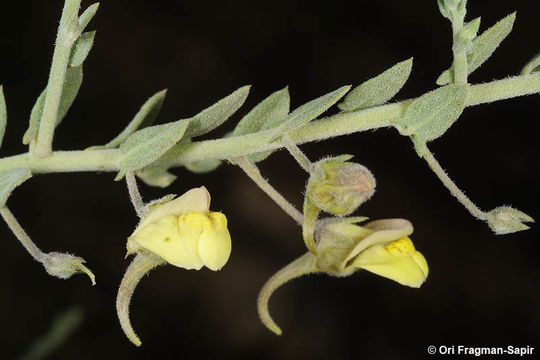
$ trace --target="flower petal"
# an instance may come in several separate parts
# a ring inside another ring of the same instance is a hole
[[[182,268],[199,270],[204,264],[196,252],[194,256],[189,250],[187,243],[190,242],[185,240],[179,230],[178,219],[175,215],[166,215],[157,220],[139,228],[137,232],[128,239],[128,252],[131,253],[143,248],[152,252],[171,264]]]
[[[363,269],[395,281],[403,285],[419,288],[426,279],[428,274],[428,266],[426,261],[422,254],[415,249],[413,243],[408,237],[404,237],[387,245],[377,244],[368,248],[359,254],[353,261],[352,266]]]
[[[205,187],[201,187],[199,188],[195,188],[188,191],[178,198],[164,204],[151,209],[147,216],[142,220],[133,233],[134,236],[140,229],[148,224],[168,215],[174,215],[178,216],[190,212],[196,212],[207,213],[210,205],[210,195]]]
[[[213,271],[219,270],[226,264],[231,252],[231,238],[227,228],[227,220],[224,214],[217,212],[212,212],[207,215],[212,224],[212,229],[205,229],[200,237],[199,244],[199,253],[204,264]]]

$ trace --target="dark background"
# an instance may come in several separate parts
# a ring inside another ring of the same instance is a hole
[[[255,307],[257,293],[267,278],[304,251],[299,228],[238,169],[227,165],[207,175],[194,175],[183,169],[172,170],[179,178],[169,189],[141,188],[146,200],[205,184],[213,195],[213,209],[227,213],[234,244],[230,260],[220,273],[187,271],[170,266],[158,269],[140,284],[132,304],[132,321],[144,344],[138,350],[123,337],[113,306],[117,288],[129,260],[125,260],[125,240],[137,223],[124,183],[114,183],[112,173],[39,174],[16,190],[8,205],[43,251],[66,251],[84,257],[98,278],[95,288],[81,275],[64,281],[51,277],[26,253],[4,224],[0,226],[0,306],[2,359],[19,357],[37,337],[46,332],[55,316],[74,304],[85,310],[85,322],[52,357],[56,359],[146,359],[163,355],[171,358],[300,359],[417,359],[425,356],[427,345],[514,346],[539,346],[540,311],[539,228],[515,234],[495,237],[485,224],[474,219],[448,192],[414,151],[409,140],[390,129],[342,137],[302,147],[311,159],[349,152],[374,172],[378,182],[377,194],[357,213],[375,218],[407,217],[416,226],[412,239],[430,263],[430,276],[421,289],[406,288],[363,271],[343,280],[319,275],[293,281],[278,291],[271,300],[271,311],[285,335],[277,338],[259,323]],[[209,136],[222,137],[250,108],[272,92],[289,84],[294,107],[346,84],[357,84],[414,55],[413,74],[396,99],[415,97],[435,87],[434,80],[450,64],[450,24],[439,15],[435,1],[216,1],[104,1],[89,28],[98,29],[95,46],[85,64],[85,80],[78,99],[55,136],[55,149],[80,149],[109,141],[124,127],[146,98],[162,88],[170,89],[159,122],[188,117],[244,84],[254,85],[245,106],[227,123]],[[453,179],[483,210],[510,204],[540,219],[537,124],[539,100],[538,95],[467,108],[459,122],[430,146]],[[3,2],[0,12],[0,81],[4,85],[9,119],[1,156],[25,152],[21,142],[32,104],[45,85],[62,1]],[[472,84],[516,74],[538,50],[538,1],[470,1],[468,20],[482,15],[482,31],[514,10],[519,10],[513,32],[487,63],[469,77]],[[262,173],[290,200],[300,207],[306,175],[285,152],[276,153],[261,165]]]

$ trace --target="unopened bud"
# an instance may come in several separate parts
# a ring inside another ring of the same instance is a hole
[[[339,157],[324,159],[316,163],[307,185],[307,195],[314,204],[319,208],[331,214],[339,216],[344,216],[351,213],[372,196],[376,187],[375,179],[369,170],[365,167],[359,164],[345,161],[353,157],[349,155],[345,155]]]
[[[528,215],[514,208],[506,206],[502,206],[491,210],[488,214],[487,221],[491,229],[498,235],[511,233],[529,229],[529,226],[522,223],[527,222],[534,222],[534,219]]]
[[[43,260],[43,264],[48,274],[63,279],[67,279],[77,273],[86,273],[90,278],[93,285],[95,285],[95,276],[87,267],[82,264],[86,261],[82,258],[65,253],[52,252],[47,254]]]

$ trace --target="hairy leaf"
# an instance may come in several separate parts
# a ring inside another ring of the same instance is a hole
[[[379,105],[388,101],[397,94],[397,93],[403,86],[409,77],[412,67],[413,58],[408,59],[408,60],[398,63],[376,77],[366,81],[349,92],[343,101],[337,106],[343,111],[355,111]]]
[[[73,47],[71,52],[69,66],[74,67],[78,67],[84,62],[88,55],[93,45],[96,31],[92,31],[90,32],[86,32],[82,33],[75,43]]]
[[[164,89],[155,94],[146,101],[131,121],[121,133],[108,143],[102,146],[96,146],[88,148],[87,150],[94,150],[115,148],[121,144],[134,132],[138,129],[151,125],[156,119],[160,111],[167,93],[167,89]]]
[[[500,44],[507,36],[511,32],[516,16],[515,12],[507,16],[485,31],[472,42],[472,48],[467,57],[468,67],[468,72],[469,74],[478,68],[490,57]],[[447,84],[453,80],[452,69],[448,69],[440,75],[436,82],[439,85],[443,85]]]
[[[299,107],[289,114],[285,122],[276,127],[274,133],[269,140],[272,141],[279,137],[283,134],[293,130],[306,124],[320,115],[333,105],[348,92],[351,86],[344,86],[332,92],[315,99]]]
[[[207,173],[213,171],[219,167],[223,161],[219,160],[204,160],[202,161],[187,163],[185,166],[186,169],[194,173],[201,174]]]
[[[147,167],[140,170],[136,171],[135,175],[148,185],[157,187],[164,188],[168,187],[171,183],[175,181],[177,177],[167,171],[168,169],[167,167],[157,166],[152,167]]]
[[[426,143],[439,137],[445,133],[452,124],[456,121],[463,111],[468,91],[468,85],[464,84],[456,85],[452,84],[437,89],[422,96],[413,101],[407,108],[403,117],[395,123],[402,135],[410,135],[421,157]]]
[[[56,126],[58,126],[65,116],[75,99],[82,83],[83,77],[82,65],[75,67],[67,67],[62,96],[59,106],[57,122]],[[39,128],[39,123],[41,119],[46,95],[46,89],[41,92],[31,111],[29,123],[29,126],[23,136],[23,144],[27,145],[28,144],[37,137],[37,133]]]
[[[269,129],[285,121],[289,112],[290,100],[288,89],[287,87],[275,92],[262,101],[256,106],[246,115],[242,118],[233,131],[232,136],[238,136]]]
[[[138,131],[129,136],[125,142],[120,145],[120,149],[123,155],[120,165],[120,171],[115,179],[117,181],[121,179],[127,171],[137,170],[149,165],[158,159],[179,141],[182,139],[189,125],[190,119],[165,124],[148,127]]]
[[[522,75],[528,75],[535,72],[539,72],[540,70],[540,53],[539,53],[525,65],[521,72]]]
[[[84,30],[95,15],[99,7],[99,3],[95,3],[91,5],[80,15],[79,20],[79,31],[84,31]]]
[[[216,128],[224,122],[241,107],[249,94],[250,86],[245,86],[238,89],[234,92],[221,100],[192,117],[187,130],[185,136],[191,138],[205,134]]]
[[[14,168],[12,169],[0,171],[0,207],[3,207],[7,201],[8,198],[14,189],[32,176],[30,169],[26,168]]]

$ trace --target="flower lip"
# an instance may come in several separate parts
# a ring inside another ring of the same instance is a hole
[[[346,258],[345,263],[349,262],[362,251],[371,246],[381,243],[389,242],[409,235],[413,233],[413,225],[408,220],[396,218],[397,219],[386,219],[373,221],[362,227],[373,231],[374,232],[357,243]]]
[[[206,188],[203,185],[202,187],[189,190],[181,196],[175,199],[150,210],[147,216],[143,218],[131,236],[135,235],[142,227],[163,217],[169,215],[175,215],[177,216],[192,212],[208,213],[210,205],[211,197]]]

